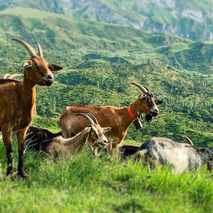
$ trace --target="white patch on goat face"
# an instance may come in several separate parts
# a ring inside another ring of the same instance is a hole
[[[105,148],[107,145],[108,140],[107,139],[103,133],[102,128],[99,129],[93,128],[91,134],[91,135],[93,139],[94,144],[98,145],[100,148]]]

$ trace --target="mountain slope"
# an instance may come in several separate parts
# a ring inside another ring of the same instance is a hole
[[[23,39],[30,43],[39,41],[44,49],[56,49],[72,56],[72,58],[84,59],[89,58],[98,59],[102,59],[113,62],[126,63],[139,63],[151,60],[161,64],[165,64],[173,66],[180,70],[187,70],[193,72],[199,72],[203,74],[211,74],[213,65],[212,50],[212,42],[194,42],[191,40],[163,33],[150,33],[143,31],[117,25],[90,21],[89,20],[73,18],[66,16],[38,10],[21,8],[15,8],[6,10],[0,12],[0,41],[3,45],[10,44],[14,45],[14,41],[10,40],[14,37],[18,37]]]
[[[162,32],[180,36],[198,41],[205,40],[213,41],[212,29],[213,25],[212,19],[213,15],[213,2],[209,0],[202,1],[196,0],[185,1],[181,0],[171,0],[167,1],[163,0],[145,0],[141,1],[135,0],[130,1],[126,0],[118,1],[120,0],[111,0],[107,1],[99,0],[74,0],[70,1],[66,0],[56,0],[52,1],[50,0],[38,1],[16,0],[2,0],[0,3],[0,10],[9,9],[15,7],[24,7],[33,8],[50,12],[58,13],[79,18],[90,19],[88,20],[112,23],[152,32]]]
[[[213,106],[212,97],[213,92],[211,75],[207,76],[197,74],[190,76],[180,72],[168,64],[177,63],[180,68],[191,61],[193,63],[195,54],[209,57],[207,66],[211,67],[211,59],[210,50],[204,51],[206,47],[211,47],[211,42],[200,42],[196,43],[187,39],[162,33],[149,33],[117,25],[89,21],[37,10],[22,8],[15,8],[0,12],[0,74],[11,73],[22,73],[21,63],[30,57],[26,50],[18,43],[10,39],[14,37],[23,39],[35,47],[35,41],[39,41],[43,49],[45,59],[53,63],[59,64],[65,68],[61,71],[54,73],[56,81],[50,88],[37,87],[37,114],[42,116],[37,125],[52,126],[54,121],[55,128],[57,126],[55,117],[69,104],[88,104],[97,106],[106,105],[122,106],[129,105],[139,94],[138,88],[130,87],[127,82],[137,82],[150,88],[156,98],[164,99],[164,104],[160,106],[160,115],[153,119],[151,126],[142,120],[144,127],[140,132],[135,132],[134,127],[130,128],[127,139],[142,141],[152,136],[166,136],[180,141],[178,134],[185,134],[193,139],[195,144],[209,146],[205,141],[210,140],[213,128],[211,111]],[[187,58],[190,53],[193,57]],[[191,71],[189,65],[187,72]],[[208,68],[209,74],[212,70]]]

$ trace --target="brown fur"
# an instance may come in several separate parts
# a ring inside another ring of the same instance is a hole
[[[66,107],[66,108],[62,113],[58,121],[58,126],[62,129],[62,133],[65,138],[71,137],[72,135],[77,133],[83,130],[87,125],[86,119],[82,118],[76,118],[74,114],[81,113],[90,113],[94,115],[97,119],[99,123],[102,127],[111,127],[111,130],[105,135],[108,139],[109,143],[107,150],[108,153],[112,153],[113,148],[117,154],[118,148],[121,144],[127,133],[127,131],[133,120],[130,117],[128,112],[127,107],[119,107],[109,106],[97,107],[86,105],[71,105]],[[150,117],[158,115],[158,109],[154,99],[154,95],[150,92],[148,92],[148,96],[150,97],[151,101],[151,108],[148,104],[145,94],[140,94],[136,100],[130,106],[131,110],[135,117],[141,116],[142,113],[145,113],[146,115],[150,115]],[[155,113],[151,112],[152,109],[154,109]],[[159,104],[163,102],[159,102]]]
[[[28,127],[32,121],[34,115],[36,110],[35,99],[36,101],[36,92],[35,88],[36,84],[46,86],[44,85],[50,86],[53,82],[53,74],[49,68],[51,64],[50,64],[42,57],[35,55],[30,58],[30,59],[25,61],[23,65],[24,69],[24,73],[23,82],[19,81],[10,79],[6,79],[0,80],[0,95],[1,99],[0,104],[0,129],[1,129],[7,157],[8,161],[7,174],[13,176],[12,161],[13,157],[12,144],[11,134],[15,131],[17,132],[19,161],[18,162],[18,173],[23,179],[28,177],[24,170],[23,163],[23,158],[24,148],[23,144]],[[58,70],[60,69],[52,69],[52,71]],[[62,67],[59,68],[62,69]]]
[[[108,145],[108,141],[104,134],[106,132],[110,130],[110,127],[107,127],[103,128],[98,124],[92,123],[90,126],[85,128],[75,136],[70,138],[65,139],[61,136],[56,137],[52,139],[45,141],[41,144],[41,149],[44,153],[53,155],[56,158],[64,154],[72,155],[81,151],[85,145],[85,143],[87,143],[92,147],[94,155],[96,155],[97,151],[96,147],[104,149]]]

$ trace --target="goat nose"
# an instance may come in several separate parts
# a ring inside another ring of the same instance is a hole
[[[43,77],[43,80],[47,86],[50,86],[54,81],[53,75],[47,75]]]
[[[159,113],[159,110],[157,109],[154,110],[155,113]]]
[[[150,110],[150,111],[153,116],[157,116],[159,114],[159,110],[155,108],[153,109]]]
[[[53,79],[53,76],[49,75],[46,77],[49,79]]]

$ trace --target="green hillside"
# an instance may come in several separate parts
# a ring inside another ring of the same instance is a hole
[[[99,49],[106,50],[113,52],[120,50],[126,51],[137,50],[147,51],[153,48],[158,48],[156,47],[178,43],[192,43],[192,41],[183,38],[161,33],[152,34],[147,32],[124,27],[117,25],[107,24],[79,19],[70,18],[65,16],[48,13],[32,9],[16,8],[0,12],[1,21],[0,22],[2,27],[1,31],[2,35],[1,39],[8,40],[10,43],[10,38],[15,34],[16,36],[21,35],[25,37],[25,39],[32,40],[39,39],[40,43],[44,42],[46,46],[57,45],[57,48],[62,49],[68,45],[72,49],[82,49],[82,48],[95,50]],[[61,38],[60,40],[56,40],[57,36]]]
[[[213,42],[212,31],[213,24],[212,22],[213,2],[210,0],[201,1],[197,0],[192,0],[188,1],[178,0],[167,1],[163,0],[145,0],[141,1],[135,0],[130,1],[126,0],[110,0],[106,1],[102,0],[89,0],[91,1],[83,0],[74,0],[70,1],[64,0],[48,0],[38,1],[16,0],[2,0],[0,3],[0,10],[4,10],[19,7],[32,8],[44,11],[51,12],[68,16],[73,17],[87,19],[91,21],[95,21],[111,23],[151,32],[162,32],[184,37],[197,41],[209,40]]]
[[[140,142],[152,136],[167,136],[180,142],[179,134],[185,134],[191,137],[196,145],[211,146],[212,126],[213,117],[210,113],[212,109],[212,75],[211,42],[200,42],[196,43],[190,40],[179,37],[161,33],[150,33],[120,26],[67,17],[52,13],[47,13],[32,9],[16,8],[0,12],[0,72],[2,76],[6,73],[22,73],[21,63],[29,57],[26,50],[19,44],[11,40],[14,37],[23,39],[34,47],[37,40],[41,44],[46,60],[60,65],[64,67],[62,71],[55,73],[55,84],[49,88],[37,86],[37,112],[38,116],[34,121],[34,125],[45,126],[52,129],[57,129],[56,119],[68,104],[88,104],[98,106],[104,105],[127,106],[134,101],[139,94],[138,88],[131,86],[126,82],[137,82],[150,88],[157,98],[164,100],[164,104],[160,106],[160,115],[153,119],[151,126],[142,120],[144,127],[137,133],[132,126],[126,139]]]
[[[192,74],[195,71],[204,74],[212,74],[212,56],[211,51],[213,42],[194,42],[184,38],[162,33],[150,33],[143,31],[112,24],[107,24],[78,19],[32,9],[16,8],[15,9],[5,10],[0,13],[0,43],[4,49],[11,45],[19,46],[11,40],[14,37],[19,37],[30,43],[39,41],[44,49],[51,50],[57,49],[57,55],[68,54],[73,57],[69,60],[77,59],[101,59],[112,62],[123,63],[135,63],[140,64],[151,60],[158,64],[174,66],[177,69],[191,71]]]

